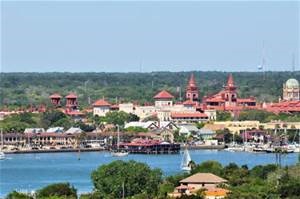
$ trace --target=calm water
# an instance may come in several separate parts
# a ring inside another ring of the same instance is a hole
[[[108,152],[86,152],[80,154],[81,160],[78,160],[78,153],[61,153],[27,154],[11,154],[7,155],[7,160],[0,160],[0,197],[2,197],[12,190],[30,191],[35,190],[51,183],[58,182],[69,182],[77,188],[79,193],[91,191],[92,189],[92,184],[90,178],[90,173],[100,165],[105,164],[118,159],[128,160],[130,159],[146,163],[154,168],[161,168],[165,175],[172,175],[180,172],[180,165],[182,154],[172,155],[130,155],[127,157],[120,158],[112,157]],[[231,162],[234,162],[240,165],[246,164],[250,167],[260,164],[275,163],[275,154],[263,154],[239,152],[232,152],[212,150],[192,150],[190,153],[192,158],[196,163],[200,163],[206,160],[215,160],[225,165]],[[282,163],[288,165],[296,163],[298,154],[293,154],[285,155],[282,160]]]

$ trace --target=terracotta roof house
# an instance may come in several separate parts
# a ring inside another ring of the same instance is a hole
[[[228,181],[224,179],[211,173],[198,173],[191,176],[180,181],[181,184],[201,184],[202,187],[206,185],[211,185],[211,184],[215,185],[218,184],[225,183]]]
[[[222,184],[227,183],[227,180],[215,175],[211,173],[197,173],[184,179],[180,181],[180,186],[176,187],[173,193],[170,193],[169,196],[174,198],[179,197],[184,194],[187,195],[191,195],[196,194],[198,190],[203,189],[205,190],[205,198],[209,199],[216,198],[225,198],[229,190],[219,188],[218,185]]]
[[[111,105],[110,103],[103,99],[101,99],[97,100],[97,101],[93,103],[93,115],[103,116],[107,115],[105,114],[111,110]]]

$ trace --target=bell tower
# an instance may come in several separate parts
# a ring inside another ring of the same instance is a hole
[[[186,90],[186,100],[194,101],[198,101],[199,97],[199,94],[198,87],[197,87],[195,79],[194,74],[191,74]]]
[[[235,85],[232,74],[229,74],[226,86],[223,88],[225,88],[224,93],[225,100],[227,104],[227,105],[231,106],[232,105],[236,105],[237,99],[237,90],[236,92],[237,87]]]

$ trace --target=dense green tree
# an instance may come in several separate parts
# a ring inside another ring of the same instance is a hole
[[[81,194],[79,198],[80,199],[101,199],[105,197],[98,192],[91,192],[93,193],[89,193]]]
[[[62,197],[70,199],[77,199],[77,192],[75,188],[68,183],[55,183],[57,184],[52,184],[45,187],[37,191],[36,196],[37,194],[37,198],[41,198],[41,199],[45,198],[54,197]]]
[[[212,161],[212,160],[210,161],[206,161],[198,165],[196,165],[196,167],[190,172],[193,174],[200,172],[209,173],[213,173],[213,174],[221,176],[223,171],[221,170],[223,170],[223,166],[218,162],[216,161]]]
[[[26,129],[24,128],[30,128],[37,127],[39,118],[39,114],[29,113],[28,113],[24,112],[26,113],[14,114],[13,114],[5,118],[4,120],[0,121],[0,128],[2,128],[4,132],[22,132]]]
[[[216,120],[219,121],[231,121],[232,119],[231,113],[226,111],[217,111],[217,116]]]
[[[48,128],[52,126],[57,126],[59,124],[63,124],[68,121],[68,116],[62,112],[61,111],[53,110],[51,111],[47,111],[49,112],[42,113],[41,120],[41,126],[44,128]],[[61,121],[59,120],[63,120],[63,122]]]
[[[91,132],[95,130],[95,127],[91,125],[83,123],[82,121],[79,121],[75,123],[74,126],[77,127],[78,127],[85,132]]]
[[[178,100],[180,95],[176,91],[176,87],[186,85],[191,72],[153,72],[149,73],[0,73],[0,91],[3,96],[0,101],[0,105],[12,107],[21,106],[26,106],[32,104],[49,103],[49,95],[55,92],[59,92],[63,96],[67,95],[71,90],[78,94],[80,106],[88,106],[87,94],[84,83],[88,81],[88,95],[94,100],[103,96],[110,101],[115,101],[117,96],[119,102],[126,102],[135,100],[141,103],[148,102],[153,102],[153,97],[158,90],[166,89],[173,93]],[[262,74],[258,72],[233,72],[235,82],[239,87],[239,96],[244,97],[255,96],[261,101],[276,101],[282,94],[282,84],[292,76],[291,72],[266,72],[266,79],[262,78]],[[220,91],[227,78],[229,73],[219,72],[215,72],[193,71],[198,85],[201,89],[201,97],[210,95]],[[293,78],[300,79],[300,71],[293,72]],[[66,103],[62,100],[62,104]]]
[[[156,195],[158,191],[159,185],[162,179],[162,174],[160,170],[156,169],[152,169],[145,164],[132,161],[125,162],[125,161],[118,160],[106,165],[102,165],[96,170],[92,172],[92,180],[96,191],[107,196],[114,198],[121,198],[123,194],[127,197],[132,196],[139,194],[145,193],[150,197]]]
[[[255,167],[251,169],[250,174],[252,176],[263,179],[266,179],[268,175],[270,172],[274,172],[278,167],[278,166],[273,164],[269,164],[267,165],[261,165],[255,166]]]
[[[248,168],[244,166],[245,167],[240,167],[236,164],[235,163],[231,163],[229,164],[223,168],[222,177],[223,177],[229,181],[229,182],[232,186],[236,186],[244,183],[248,181],[247,176],[248,178],[249,173]]]
[[[14,191],[10,193],[6,196],[6,199],[32,199],[34,198],[24,193],[16,192],[18,191]]]
[[[130,122],[132,118],[133,119],[137,119],[136,118],[129,114],[125,112],[121,111],[113,111],[106,113],[105,118],[105,120],[107,123],[121,126],[124,126],[125,122]]]
[[[137,115],[130,113],[129,112],[128,119],[127,118],[128,122],[135,121],[139,121],[140,119]]]
[[[242,111],[239,115],[238,120],[242,121],[249,120],[256,120],[262,122],[267,122],[271,121],[272,118],[276,118],[276,115],[273,113],[262,110],[245,110],[247,111]]]
[[[159,185],[159,189],[157,198],[159,199],[163,199],[167,198],[168,193],[173,192],[175,187],[174,184],[167,181],[164,182]]]

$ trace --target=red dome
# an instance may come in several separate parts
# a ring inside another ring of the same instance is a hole
[[[174,96],[170,94],[170,93],[165,90],[164,90],[160,92],[154,96],[154,99],[173,99],[174,97]]]

